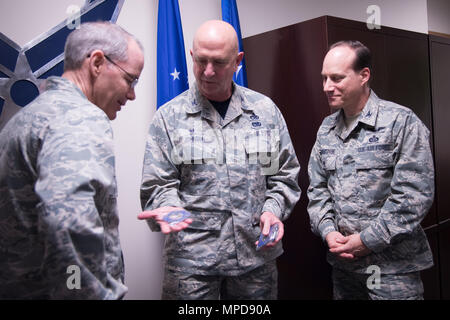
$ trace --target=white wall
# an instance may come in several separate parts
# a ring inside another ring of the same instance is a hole
[[[126,299],[159,299],[162,280],[162,266],[161,262],[163,239],[162,233],[152,233],[144,221],[137,220],[137,215],[141,210],[139,192],[147,129],[156,108],[156,50],[157,28],[157,0],[126,0],[117,22],[142,41],[145,49],[145,63],[136,92],[136,101],[129,101],[113,122],[114,135],[116,144],[116,163],[119,198],[118,202],[120,215],[120,232],[125,261],[126,283],[129,289]]]
[[[145,48],[145,66],[139,84],[136,89],[137,99],[127,104],[113,123],[116,146],[116,165],[119,193],[120,227],[121,238],[126,266],[126,281],[129,288],[127,299],[159,299],[162,279],[162,266],[161,261],[163,236],[157,233],[151,233],[145,223],[135,218],[140,211],[139,190],[147,127],[155,111],[156,93],[156,46],[157,0],[126,0],[117,22],[141,40]],[[379,5],[381,10],[381,24],[388,26],[426,33],[428,29],[426,0],[254,0],[237,0],[240,15],[242,32],[245,37],[327,14],[366,22],[367,16],[366,9],[369,4]],[[0,0],[0,30],[21,46],[45,31],[67,18],[66,9],[71,4],[83,4],[84,0],[16,0],[12,1]],[[221,19],[220,0],[179,0],[185,39],[185,43],[190,81],[194,79],[191,71],[192,67],[189,51],[196,28],[206,19]]]
[[[66,10],[71,5],[77,5],[82,8],[85,0],[63,0],[59,1],[51,0],[40,0],[36,1],[22,0],[16,0],[12,1],[6,0],[0,0],[0,31],[20,46],[23,46],[36,37],[46,32],[55,26],[67,19]]]
[[[376,5],[380,7],[381,17],[381,25],[424,33],[428,33],[426,9],[426,0],[284,0],[280,1],[266,0],[237,0],[241,22],[241,26],[243,37],[249,36],[277,28],[324,15],[330,15],[365,22],[367,21],[368,15],[366,11],[369,5]]]

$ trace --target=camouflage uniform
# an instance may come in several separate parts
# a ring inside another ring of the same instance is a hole
[[[243,274],[276,258],[283,253],[281,241],[273,248],[255,251],[255,243],[261,231],[259,225],[262,211],[273,212],[281,221],[286,220],[301,194],[297,179],[300,167],[284,120],[279,110],[271,100],[261,94],[234,84],[234,90],[226,116],[223,120],[208,100],[201,95],[195,83],[192,87],[159,109],[150,126],[144,161],[141,191],[141,201],[144,211],[166,206],[181,206],[192,213],[193,222],[186,230],[168,235],[165,243],[164,258],[167,270],[203,275],[216,275],[235,276]],[[149,222],[153,230],[158,230],[157,226]]]
[[[411,110],[391,102],[379,99],[372,91],[358,121],[346,132],[342,110],[325,118],[317,134],[317,139],[311,154],[308,171],[310,179],[310,185],[308,191],[309,202],[308,209],[313,232],[325,239],[326,235],[332,231],[340,231],[344,236],[360,232],[362,242],[373,252],[368,255],[352,261],[338,259],[330,252],[327,257],[330,264],[342,270],[358,273],[366,273],[367,268],[372,265],[378,266],[382,274],[403,274],[419,271],[433,266],[432,254],[425,234],[420,224],[432,204],[434,193],[434,168],[429,142],[429,131]]]
[[[423,300],[423,285],[420,276],[420,272],[414,272],[394,274],[377,274],[373,271],[365,274],[349,272],[335,267],[333,270],[333,291],[334,299],[339,300],[387,300]]]
[[[115,177],[112,129],[108,118],[102,110],[88,101],[82,92],[71,82],[62,78],[52,77],[47,80],[47,90],[10,120],[0,134],[0,298],[45,299],[120,299],[128,289],[123,285],[124,271],[122,253],[118,235],[117,190]],[[77,289],[77,271],[80,276],[80,289]]]
[[[276,260],[272,260],[259,267],[241,275],[233,276],[209,275],[201,275],[185,273],[167,269],[165,273],[162,300],[261,300],[277,300],[278,274]]]

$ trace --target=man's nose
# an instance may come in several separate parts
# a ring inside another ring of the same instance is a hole
[[[135,100],[136,96],[135,91],[135,89],[130,87],[129,91],[127,92],[127,96],[126,96],[128,100]]]
[[[332,81],[328,78],[327,78],[323,80],[323,91],[325,92],[329,92],[334,90],[334,87]]]
[[[204,71],[204,75],[207,77],[212,77],[215,73],[213,64],[210,62],[208,62],[206,66]]]

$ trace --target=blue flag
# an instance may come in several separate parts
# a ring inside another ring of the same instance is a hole
[[[221,4],[222,8],[222,20],[227,22],[231,24],[234,28],[238,36],[239,46],[239,52],[243,51],[242,40],[237,6],[236,4],[236,0],[222,0]],[[238,68],[233,78],[236,83],[242,86],[246,87],[248,86],[247,81],[246,67],[245,62],[245,58],[244,58]]]
[[[178,0],[159,0],[158,17],[157,44],[157,108],[181,93],[188,89],[188,78],[185,54],[185,50],[183,34],[180,16]]]

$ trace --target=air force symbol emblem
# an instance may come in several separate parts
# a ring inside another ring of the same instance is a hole
[[[70,32],[84,22],[96,21],[100,20],[116,22],[123,4],[124,0],[86,0],[83,7],[70,6],[66,13],[71,15],[58,25],[44,34],[32,40],[23,47],[21,47],[0,32],[0,130],[15,113],[30,102],[41,92],[43,83],[48,76],[60,76],[63,72],[64,48],[66,38]]]

